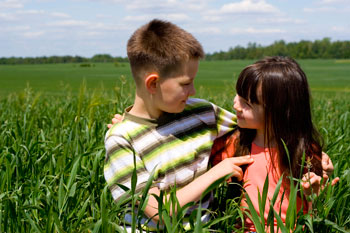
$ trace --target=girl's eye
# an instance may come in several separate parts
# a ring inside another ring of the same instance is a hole
[[[249,102],[245,101],[244,100],[244,104],[249,107],[251,107],[251,104]]]

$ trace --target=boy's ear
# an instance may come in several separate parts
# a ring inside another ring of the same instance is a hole
[[[157,83],[159,79],[159,75],[157,73],[154,73],[150,74],[146,77],[145,82],[146,89],[152,94],[154,94],[156,91]]]

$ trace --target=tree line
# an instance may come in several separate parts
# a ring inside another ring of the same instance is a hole
[[[350,59],[350,41],[336,41],[332,42],[330,38],[323,38],[325,39],[312,41],[302,40],[299,42],[293,42],[287,43],[283,40],[276,41],[272,44],[268,46],[262,46],[255,43],[249,43],[247,47],[237,46],[226,51],[215,52],[211,54],[206,54],[206,60],[220,60],[243,59],[259,59],[265,56],[288,56],[292,57],[296,59],[314,59],[318,58],[325,59]]]
[[[1,57],[0,60],[0,64],[6,64],[10,65],[19,64],[43,64],[66,63],[106,63],[115,62],[113,63],[120,62],[128,62],[128,59],[123,57],[114,57],[108,54],[97,54],[90,58],[87,58],[79,56],[53,56],[31,57]]]
[[[325,39],[312,41],[302,40],[299,42],[293,42],[287,43],[283,40],[276,41],[272,44],[267,46],[262,46],[255,43],[248,43],[247,47],[237,46],[226,51],[215,52],[210,54],[206,54],[205,60],[220,60],[243,59],[259,59],[265,56],[289,56],[298,59],[313,59],[317,58],[328,59],[350,59],[350,41],[336,41],[332,42],[330,38],[323,38]],[[114,57],[108,54],[97,54],[90,58],[87,58],[79,56],[58,56],[26,57],[0,57],[0,64],[41,64],[64,63],[91,63],[112,62],[116,63],[121,62],[128,62],[127,57]]]

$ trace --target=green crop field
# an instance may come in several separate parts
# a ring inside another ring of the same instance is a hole
[[[118,67],[111,63],[97,63],[90,67],[82,67],[78,64],[55,64],[33,65],[0,65],[0,95],[21,91],[29,84],[34,90],[52,94],[63,94],[67,90],[67,86],[74,92],[78,92],[81,82],[85,80],[88,88],[99,88],[103,87],[110,90],[114,88],[123,74],[127,80],[131,80],[131,74],[128,64],[120,63]],[[350,92],[350,61],[344,60],[299,60],[300,64],[308,76],[310,85],[313,90]],[[250,60],[235,60],[233,61],[201,61],[199,71],[195,82],[197,87],[208,87],[209,92],[217,92],[226,91],[227,87],[234,86],[234,81],[245,66],[254,62]]]
[[[113,64],[98,64],[91,67],[82,67],[78,64],[26,65],[0,66],[0,228],[0,232],[124,232],[122,220],[126,212],[132,213],[127,201],[143,203],[139,194],[130,189],[131,197],[115,204],[103,178],[104,145],[103,141],[107,126],[114,113],[121,112],[133,101],[133,86],[128,65],[123,63],[117,67]],[[296,208],[291,204],[289,223],[279,224],[284,232],[350,232],[350,62],[346,60],[299,60],[308,77],[313,95],[312,109],[314,121],[324,140],[324,150],[332,159],[335,169],[332,177],[340,176],[340,181],[333,187],[329,185],[317,196],[312,196],[313,208],[307,213],[297,212]],[[231,109],[234,92],[234,83],[241,69],[253,61],[202,61],[196,81],[197,91],[196,97],[208,99],[225,108]],[[236,223],[242,222],[242,211],[236,201],[230,198],[225,185],[215,187],[216,207],[212,209],[213,218],[207,223],[201,223],[196,215],[191,216],[193,224],[188,232],[239,232]],[[178,215],[170,216],[171,203],[176,204],[176,198],[173,196],[161,209],[163,218],[166,223],[166,232],[186,232],[182,227],[183,215],[186,209],[178,207]]]

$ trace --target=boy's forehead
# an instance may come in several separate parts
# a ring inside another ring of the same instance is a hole
[[[184,61],[170,67],[169,67],[162,72],[161,76],[165,77],[174,77],[186,75],[193,76],[193,79],[196,74],[198,70],[199,60],[197,59],[189,59],[191,60]]]

